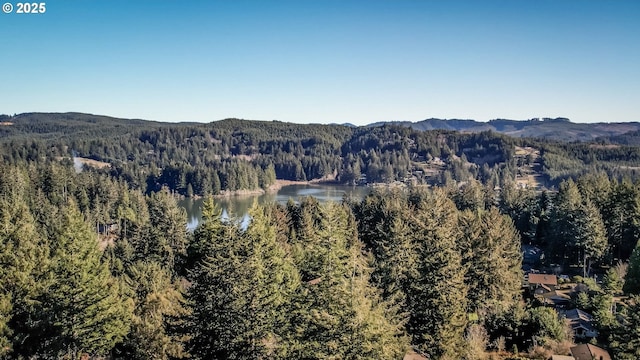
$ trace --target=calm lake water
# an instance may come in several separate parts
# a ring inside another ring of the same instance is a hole
[[[316,198],[322,203],[330,201],[340,202],[345,194],[357,199],[361,199],[369,193],[370,188],[365,187],[334,185],[289,185],[281,188],[278,192],[259,195],[247,196],[235,196],[214,199],[221,207],[223,211],[223,216],[228,218],[230,214],[241,222],[242,227],[246,227],[249,221],[248,210],[256,199],[260,204],[277,202],[281,204],[286,204],[289,199],[296,201],[301,197],[312,196]],[[202,219],[202,214],[201,209],[204,199],[184,199],[177,203],[187,211],[187,228],[191,230],[195,229]]]

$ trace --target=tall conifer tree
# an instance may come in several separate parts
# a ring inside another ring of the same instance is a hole
[[[47,293],[43,295],[42,311],[46,316],[46,331],[43,336],[38,352],[50,356],[59,356],[64,353],[73,356],[85,353],[92,355],[101,355],[106,353],[128,333],[130,324],[131,302],[121,296],[118,284],[109,272],[108,264],[101,261],[101,255],[95,235],[83,220],[74,203],[70,202],[66,207],[61,227],[52,241],[52,271],[53,279]]]
[[[201,254],[192,274],[193,284],[188,295],[194,305],[192,354],[198,358],[214,358],[223,359],[273,357],[281,350],[277,334],[278,326],[282,325],[283,307],[294,288],[297,280],[297,274],[276,238],[275,226],[271,222],[269,213],[265,208],[254,205],[251,210],[252,220],[245,232],[240,232],[235,224],[230,222],[224,223],[219,219],[219,211],[210,199],[203,210],[203,224],[196,231],[194,240]]]
[[[419,277],[414,280],[407,291],[408,309],[411,313],[408,328],[413,338],[413,343],[430,356],[436,358],[459,358],[464,350],[464,333],[466,326],[467,293],[461,256],[456,247],[457,231],[457,211],[453,202],[447,198],[443,191],[438,190],[421,198],[414,209],[406,216],[413,227],[420,260],[418,265]]]
[[[301,270],[304,281],[293,300],[287,333],[287,355],[292,358],[356,359],[361,358],[394,359],[403,356],[407,345],[402,329],[403,321],[396,308],[382,298],[378,290],[369,283],[370,271],[367,259],[363,256],[361,244],[357,237],[355,222],[348,208],[337,204],[330,204],[318,207],[306,205],[303,200],[301,212],[302,224],[296,238],[302,253],[298,258],[298,266]]]
[[[131,331],[124,341],[122,348],[118,350],[118,356],[129,359],[168,359],[182,358],[187,356],[184,344],[186,339],[178,330],[186,318],[188,313],[182,293],[177,284],[172,281],[171,272],[156,261],[140,261],[131,266],[128,270],[128,286],[132,291],[135,302],[135,307],[131,323]]]
[[[29,348],[33,346],[31,340],[41,318],[40,314],[36,314],[38,299],[50,283],[46,275],[49,267],[49,247],[47,242],[37,231],[36,222],[31,213],[25,200],[29,187],[25,174],[16,169],[0,173],[0,295],[0,343],[0,352],[8,353],[15,351],[14,355],[28,354]]]
[[[519,301],[522,275],[521,269],[522,263],[522,256],[520,250],[520,237],[514,227],[512,220],[504,215],[500,214],[496,208],[491,208],[490,210],[477,212],[465,211],[460,218],[460,227],[462,231],[462,236],[458,243],[466,271],[465,282],[469,288],[468,293],[470,312],[475,312],[481,309],[498,305],[505,308],[509,308]]]
[[[640,295],[640,242],[636,247],[631,256],[629,263],[628,271],[625,278],[625,282],[623,288],[623,292],[636,295]]]

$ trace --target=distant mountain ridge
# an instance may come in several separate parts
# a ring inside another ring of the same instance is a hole
[[[535,118],[527,120],[496,119],[485,122],[468,119],[443,119],[431,118],[416,122],[404,121],[387,121],[368,124],[363,127],[375,127],[387,125],[403,126],[421,131],[444,130],[471,133],[486,131],[492,131],[519,138],[538,138],[562,141],[601,141],[625,144],[640,144],[640,122],[614,123],[573,123],[568,118]],[[142,126],[163,127],[196,125],[201,123],[188,122],[174,123],[135,119],[123,119],[106,116],[71,112],[73,113],[25,113],[12,116],[0,115],[0,137],[21,134],[25,136],[39,136],[43,137],[64,135],[99,128],[106,135],[112,135],[125,133],[134,128]],[[345,122],[341,124],[333,123],[324,126],[342,126],[356,128],[353,124]]]
[[[514,137],[524,137],[541,138],[565,141],[589,141],[604,138],[615,137],[629,132],[640,131],[640,122],[616,123],[573,123],[568,118],[537,118],[526,120],[497,119],[487,122],[465,119],[440,119],[432,118],[416,122],[400,121],[376,122],[366,126],[371,127],[381,126],[389,124],[403,126],[423,131],[432,130],[447,130],[463,132],[469,132],[494,131]]]

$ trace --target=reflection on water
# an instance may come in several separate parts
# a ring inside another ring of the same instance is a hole
[[[221,207],[223,212],[221,216],[225,219],[229,219],[233,218],[240,222],[241,228],[246,228],[249,222],[248,210],[256,199],[260,204],[277,202],[284,205],[290,199],[297,201],[300,197],[311,196],[317,198],[320,203],[331,201],[340,202],[345,194],[356,199],[362,199],[370,190],[369,188],[337,185],[290,185],[282,187],[277,193],[269,193],[260,195],[248,196],[238,196],[219,198],[214,199]],[[202,219],[202,214],[201,209],[204,199],[184,199],[179,201],[179,205],[185,209],[187,213],[187,228],[191,231],[195,229]]]

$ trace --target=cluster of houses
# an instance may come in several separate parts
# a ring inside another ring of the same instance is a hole
[[[525,284],[528,288],[531,295],[543,304],[554,308],[560,317],[565,319],[572,329],[576,340],[586,342],[598,336],[598,331],[593,325],[593,316],[585,311],[578,309],[574,309],[566,310],[571,300],[571,293],[582,290],[578,286],[574,287],[562,288],[558,287],[558,278],[556,275],[531,273],[525,276]],[[571,355],[553,355],[550,360],[611,360],[611,356],[606,350],[592,344],[586,343],[571,347]]]

